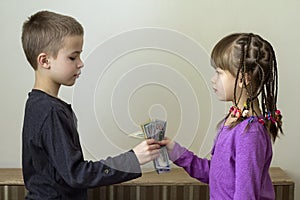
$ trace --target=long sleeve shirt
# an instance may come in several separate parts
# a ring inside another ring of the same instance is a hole
[[[108,157],[107,159],[94,162],[84,160],[77,130],[77,119],[70,105],[59,99],[51,96],[39,90],[32,90],[26,103],[22,137],[22,161],[24,182],[28,192],[26,199],[45,200],[49,199],[78,200],[82,200],[87,199],[87,189],[91,187],[114,184],[136,178],[142,175],[139,163],[136,156],[133,151],[129,151],[114,157]]]
[[[272,146],[269,134],[264,126],[258,122],[258,118],[255,118],[253,122],[248,125],[248,120],[245,120],[233,128],[226,126],[221,126],[218,132],[211,154],[211,159],[202,159],[195,155],[190,151],[176,143],[173,150],[170,154],[170,159],[177,165],[182,167],[193,177],[205,183],[209,184],[211,200],[275,200],[275,194],[269,173],[269,169],[272,158]]]

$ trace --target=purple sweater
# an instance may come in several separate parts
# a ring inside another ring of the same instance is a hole
[[[232,129],[227,126],[222,126],[219,130],[213,147],[211,160],[199,158],[190,151],[176,143],[173,150],[170,154],[170,159],[177,165],[184,168],[191,176],[205,183],[209,183],[210,195],[210,200],[275,200],[275,195],[274,190],[269,173],[269,169],[272,158],[272,146],[269,134],[264,126],[258,122],[257,117],[246,129],[249,120],[245,120]]]

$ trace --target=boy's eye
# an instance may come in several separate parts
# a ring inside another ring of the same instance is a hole
[[[70,57],[68,58],[73,61],[77,58],[74,57]]]

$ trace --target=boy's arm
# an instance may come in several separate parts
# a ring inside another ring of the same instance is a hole
[[[97,186],[114,184],[136,178],[141,176],[141,169],[137,157],[132,150],[114,157],[108,157],[107,159],[94,162],[90,161],[84,161],[77,131],[75,125],[67,122],[71,121],[63,111],[53,111],[47,119],[43,127],[43,143],[49,157],[49,160],[59,175],[58,179],[61,178],[70,186],[78,188],[84,188]]]

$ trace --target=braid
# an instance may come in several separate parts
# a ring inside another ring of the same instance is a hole
[[[236,77],[239,77],[241,69],[244,64],[245,54],[245,45],[242,45],[241,50],[241,56],[239,66],[237,70],[237,72]],[[238,103],[241,97],[240,95],[237,101],[236,94],[236,88],[238,84],[238,80],[240,79],[236,78],[235,83],[234,94],[234,102],[236,107]],[[242,71],[242,75],[243,77],[243,73]]]
[[[252,81],[250,82],[248,87],[245,87],[247,91],[248,96],[247,105],[249,103],[250,108],[253,108],[253,100],[257,98],[261,94],[261,103],[263,116],[267,116],[265,120],[266,122],[265,124],[274,142],[278,134],[278,128],[282,133],[282,123],[281,119],[282,117],[280,113],[276,113],[277,107],[278,79],[277,64],[274,50],[270,43],[263,39],[258,35],[248,34],[247,51],[243,54],[248,56],[243,58],[244,62],[244,70],[242,70],[242,73],[247,73],[251,74]],[[241,50],[242,54],[244,48],[242,45]],[[246,86],[245,80],[244,82],[245,86]],[[274,119],[276,115],[276,121]],[[253,91],[253,87],[255,88]]]

